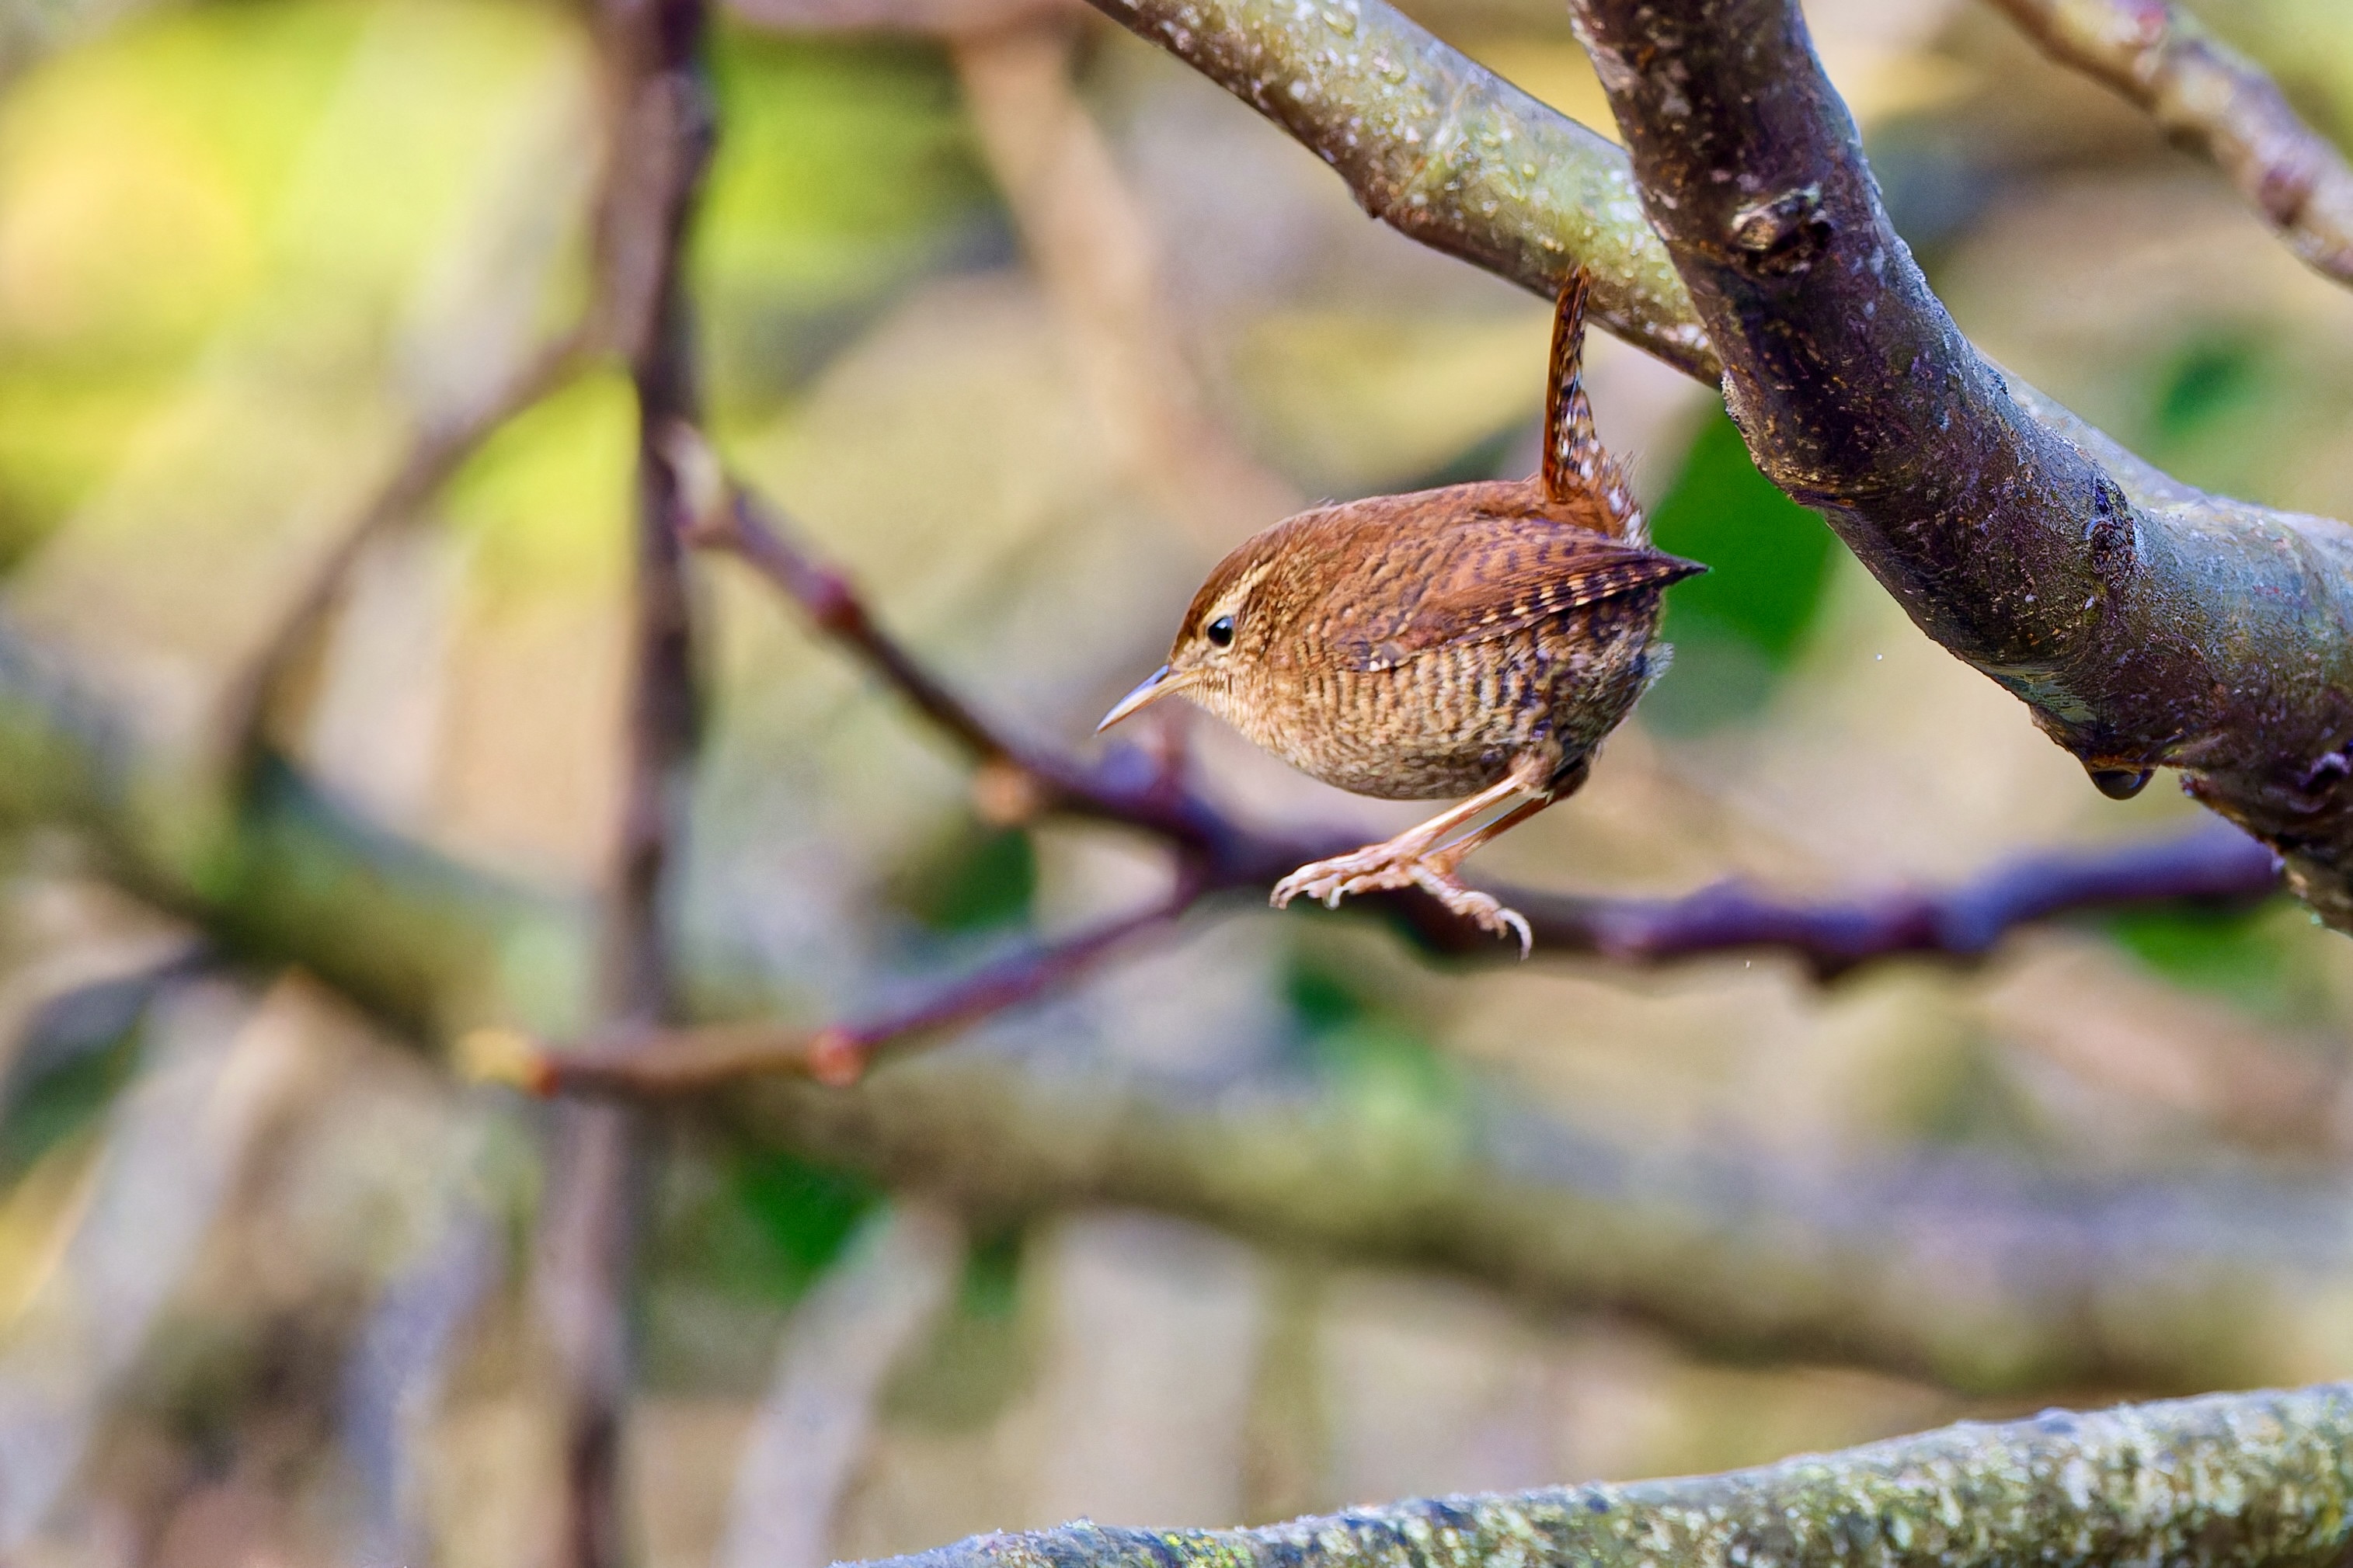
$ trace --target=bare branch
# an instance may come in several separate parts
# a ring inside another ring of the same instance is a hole
[[[1142,910],[1099,924],[1075,935],[1014,953],[947,985],[919,1005],[863,1022],[807,1031],[754,1022],[655,1031],[637,1030],[562,1049],[550,1049],[508,1029],[480,1030],[460,1042],[461,1062],[477,1080],[507,1082],[538,1094],[585,1093],[641,1098],[695,1093],[743,1078],[774,1074],[801,1075],[837,1088],[855,1082],[886,1048],[909,1046],[1038,998],[1074,980],[1135,939],[1173,921],[1195,900],[1196,889],[1189,884]]]
[[[2058,1410],[1999,1426],[1968,1423],[1911,1437],[1719,1476],[1413,1501],[1247,1531],[1136,1531],[1080,1523],[1046,1532],[988,1535],[891,1563],[897,1568],[1630,1568],[1662,1562],[1711,1568],[1767,1563],[1788,1568],[1989,1568],[2025,1562],[2062,1568],[2140,1562],[2250,1568],[2337,1562],[2353,1538],[2353,1386],[2327,1384],[2296,1392],[2234,1394],[2075,1415]]]
[[[1504,895],[1527,916],[1543,949],[1560,953],[1588,952],[1622,963],[1651,964],[1739,951],[1785,952],[1826,983],[1874,960],[1913,953],[1963,961],[1984,956],[2019,927],[2074,913],[2177,901],[2243,902],[2266,897],[2279,889],[2279,860],[2267,848],[2227,824],[2214,823],[2174,837],[2093,849],[2043,851],[2017,856],[1952,889],[1897,890],[1879,895],[1813,901],[1770,895],[1732,881],[1672,900],[1599,899],[1514,890]],[[1451,928],[1426,932],[1427,944],[1461,946],[1459,931]]]
[[[1728,350],[1727,400],[1762,468],[1798,500],[1817,508],[1932,637],[2016,693],[2107,794],[2131,794],[2160,765],[2183,769],[2190,794],[2282,852],[2294,890],[2335,926],[2353,924],[2353,530],[2207,495],[2168,479],[1981,360],[1951,324],[1881,213],[1849,120],[1818,68],[1792,6],[1766,0],[1689,0],[1645,8],[1581,0],[1578,7],[1634,160],[1465,59],[1379,0],[1298,7],[1271,0],[1096,0],[1100,9],[1241,96],[1331,163],[1367,207],[1412,236],[1551,297],[1575,264],[1597,271],[1604,325],[1708,380]],[[1628,198],[1637,173],[1663,247]]]
[[[597,221],[600,332],[627,356],[637,395],[638,439],[629,669],[615,869],[602,913],[599,1014],[607,1027],[646,1030],[671,1021],[680,992],[666,888],[685,819],[688,777],[698,729],[688,586],[677,522],[685,515],[681,478],[664,449],[663,432],[700,416],[692,327],[682,279],[684,245],[711,150],[713,115],[700,58],[707,17],[702,0],[605,0],[598,14],[613,147]],[[640,1119],[626,1105],[569,1103],[558,1113],[537,1285],[557,1352],[564,1467],[556,1568],[615,1568],[629,1556],[623,1538],[621,1439],[632,1370],[628,1305],[647,1162]]]
[[[1873,961],[1908,953],[1964,961],[1985,955],[2017,927],[2072,913],[2180,901],[2241,902],[2267,896],[2278,888],[2277,860],[2265,848],[2227,825],[2214,824],[2179,837],[2098,851],[2061,851],[2018,857],[1953,889],[1896,892],[1843,902],[1779,900],[1729,882],[1674,900],[1606,899],[1512,889],[1504,894],[1528,917],[1537,950],[1550,955],[1594,954],[1626,964],[1654,965],[1739,952],[1789,953],[1825,984]],[[1205,884],[1189,879],[1152,907],[1005,958],[943,988],[921,1004],[861,1022],[807,1030],[755,1021],[620,1034],[554,1048],[510,1028],[478,1029],[459,1042],[462,1070],[473,1079],[508,1083],[537,1094],[590,1093],[641,1098],[698,1093],[738,1079],[772,1074],[803,1075],[834,1086],[854,1082],[877,1058],[923,1044],[944,1043],[955,1029],[1032,1001],[1074,981],[1135,939],[1176,920],[1200,899]],[[1497,943],[1422,898],[1394,895],[1389,910],[1427,950],[1456,958],[1497,958]]]
[[[2179,5],[2161,0],[1991,0],[2051,58],[2105,84],[2150,115],[2173,140],[2211,160],[2306,264],[2337,282],[2353,284],[2353,171],[2330,141],[2303,121],[2263,69],[2217,40]]]

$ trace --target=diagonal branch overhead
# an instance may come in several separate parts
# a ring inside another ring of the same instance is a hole
[[[1823,76],[1792,5],[1766,3],[1581,4],[1578,8],[1633,159],[1461,56],[1379,0],[1295,7],[1274,0],[1095,0],[1099,9],[1225,85],[1335,166],[1367,209],[1410,235],[1549,297],[1574,265],[1597,271],[1603,324],[1704,379],[1724,366],[1727,399],[1765,472],[1827,519],[1925,631],[2017,694],[2108,794],[2131,794],[2158,765],[2183,768],[2189,793],[2282,851],[2294,889],[2334,926],[2353,923],[2353,530],[2205,494],[2170,480],[1984,362],[1953,325],[1886,220],[1847,113]],[[1665,243],[1616,194],[1631,175]],[[1659,277],[1663,256],[1688,293]]]

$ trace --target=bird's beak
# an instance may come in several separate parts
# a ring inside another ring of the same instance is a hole
[[[1181,689],[1182,679],[1172,675],[1172,667],[1165,664],[1119,700],[1098,724],[1096,732],[1100,733],[1162,698]]]

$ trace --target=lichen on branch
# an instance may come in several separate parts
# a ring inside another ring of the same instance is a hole
[[[2003,1426],[1963,1424],[1927,1434],[1720,1476],[1411,1501],[1254,1530],[1145,1531],[1082,1523],[1028,1534],[990,1534],[891,1563],[891,1568],[1648,1568],[1670,1563],[1683,1568],[1971,1568],[2025,1563],[2057,1568],[2132,1562],[2247,1568],[2339,1563],[2353,1541],[2353,1388],[2334,1384],[2298,1392],[2221,1395],[2077,1415],[2057,1411]]]

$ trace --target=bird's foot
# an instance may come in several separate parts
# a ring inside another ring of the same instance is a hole
[[[1460,855],[1389,842],[1309,864],[1283,878],[1272,889],[1270,902],[1280,910],[1303,894],[1335,909],[1344,896],[1418,886],[1452,913],[1498,936],[1517,935],[1525,959],[1532,950],[1532,932],[1525,918],[1490,895],[1466,886],[1452,873]]]

